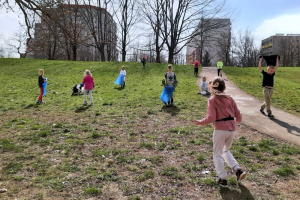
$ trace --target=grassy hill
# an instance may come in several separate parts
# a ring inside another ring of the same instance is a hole
[[[298,67],[279,67],[274,78],[274,91],[273,96],[271,101],[271,105],[272,105],[300,117],[300,78],[299,80],[300,68]],[[262,79],[262,75],[259,71],[258,67],[236,68],[238,67],[225,67],[224,70],[228,78],[231,80],[243,90],[257,98],[263,100],[262,89],[261,85]],[[263,69],[266,70],[266,67]]]
[[[237,132],[237,137],[232,148],[233,154],[249,174],[243,185],[237,185],[234,174],[229,172],[229,189],[219,189],[215,181],[216,177],[212,160],[212,138],[213,125],[197,127],[192,122],[205,116],[207,99],[197,94],[198,88],[192,66],[173,66],[179,82],[174,97],[174,106],[165,107],[159,98],[162,91],[161,81],[166,71],[166,64],[147,64],[144,70],[141,63],[97,62],[76,62],[21,59],[0,59],[0,81],[1,85],[0,110],[0,190],[6,188],[7,192],[0,192],[0,199],[147,199],[260,199],[296,199],[300,197],[300,191],[298,186],[300,165],[299,148],[257,132],[241,124]],[[92,71],[95,82],[95,88],[93,92],[94,105],[82,107],[83,95],[71,96],[72,86],[81,82],[86,68]],[[35,104],[39,92],[37,84],[38,70],[41,68],[45,70],[45,75],[48,79],[47,96],[43,99],[46,103],[39,105]],[[113,84],[123,64],[127,72],[125,90]]]

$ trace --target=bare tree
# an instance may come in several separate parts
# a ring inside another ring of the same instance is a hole
[[[150,25],[153,32],[154,37],[154,41],[156,57],[156,63],[160,63],[161,62],[160,58],[160,54],[162,50],[165,43],[165,42],[164,38],[161,38],[162,17],[162,8],[164,1],[165,0],[154,0],[156,1],[149,0],[145,0],[141,2],[141,9],[143,13],[147,23],[148,24]]]
[[[16,0],[15,3],[20,9],[24,16],[26,26],[29,38],[28,42],[31,41],[33,35],[34,25],[41,19],[48,22],[55,23],[57,28],[64,36],[64,40],[61,40],[61,35],[59,43],[63,46],[69,59],[77,60],[77,55],[78,47],[86,48],[90,46],[97,48],[101,55],[101,60],[105,60],[116,59],[117,52],[116,47],[116,38],[109,34],[103,36],[111,26],[106,26],[107,24],[106,16],[108,16],[106,12],[107,5],[110,0],[104,0],[103,4],[101,0],[44,0],[40,1],[30,0]],[[15,5],[12,5],[12,1],[6,0],[0,4],[10,11],[13,11]],[[90,33],[83,34],[83,25],[89,27]],[[86,10],[80,9],[76,9],[77,5],[82,6],[87,5]],[[85,13],[86,19],[85,23],[80,22],[83,18],[82,16],[78,16]],[[87,12],[87,9],[99,11],[100,12]],[[91,42],[89,35],[93,36],[94,41]],[[116,33],[116,28],[112,28],[111,32]],[[106,8],[99,8],[102,4]],[[63,7],[66,3],[69,7]],[[104,55],[105,50],[106,52],[106,59]],[[105,40],[109,38],[110,41]],[[72,9],[72,5],[75,5]],[[93,23],[93,26],[90,24]],[[103,17],[103,13],[105,13]]]
[[[209,0],[183,0],[174,2],[174,0],[165,0],[162,7],[162,16],[163,22],[161,34],[162,34],[162,37],[166,43],[169,53],[168,62],[172,63],[174,55],[178,54],[181,50],[197,36],[205,31],[197,31],[199,24],[202,15],[205,15],[209,19],[220,14],[225,5],[226,0],[219,1]],[[200,41],[204,41],[203,39]],[[179,48],[175,47],[179,46]]]
[[[119,0],[118,3],[117,8],[113,10],[115,11],[113,12],[118,13],[121,15],[119,16],[118,14],[116,15],[117,21],[119,25],[120,30],[120,41],[121,45],[120,46],[122,57],[122,62],[126,61],[126,57],[127,49],[128,45],[132,42],[132,38],[130,36],[133,30],[132,29],[137,23],[139,19],[138,14],[136,10],[136,5],[137,5],[135,0]]]
[[[231,45],[231,34],[229,33],[230,34],[225,33],[221,33],[221,37],[218,38],[216,42],[216,46],[218,47],[218,51],[217,53],[220,59],[221,58],[222,58],[224,65],[227,66],[231,63],[230,59]]]
[[[22,27],[20,27],[19,31],[14,33],[12,37],[11,37],[7,40],[5,40],[5,43],[10,47],[15,50],[16,50],[20,57],[21,58],[25,58],[28,52],[24,50],[26,49],[26,44],[27,32],[22,29]]]
[[[239,30],[238,37],[239,38],[234,38],[234,43],[233,50],[235,54],[237,65],[246,67],[257,66],[258,64],[258,59],[257,59],[259,55],[259,48],[254,45],[254,38],[250,31],[249,30],[245,30],[244,34],[240,31]]]

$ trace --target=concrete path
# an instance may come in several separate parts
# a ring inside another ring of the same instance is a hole
[[[270,119],[266,116],[262,115],[259,110],[260,106],[263,102],[248,94],[240,89],[228,79],[225,73],[223,71],[223,77],[226,84],[226,88],[225,92],[233,97],[236,102],[238,107],[242,114],[242,122],[248,126],[258,131],[283,140],[290,143],[300,146],[300,118],[291,114],[285,112],[272,106],[271,106],[272,113],[275,117],[275,119]],[[217,76],[217,67],[202,67],[200,77],[205,75],[208,81],[212,79]],[[201,82],[201,78],[198,78],[197,84]],[[276,99],[276,96],[271,97]],[[272,105],[272,99],[270,104]],[[262,88],[261,91],[262,94]]]

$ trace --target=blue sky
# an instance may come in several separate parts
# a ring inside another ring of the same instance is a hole
[[[227,0],[227,2],[230,6],[236,10],[236,16],[232,23],[232,28],[234,33],[239,30],[243,30],[248,29],[252,32],[256,39],[257,43],[262,40],[277,33],[288,34],[300,34],[300,0]]]
[[[290,34],[300,34],[300,0],[227,0],[228,7],[229,6],[236,11],[232,23],[232,30],[235,35],[239,30],[243,31],[249,29],[253,34],[256,39],[256,45],[260,45],[261,40],[273,35],[277,33]],[[5,9],[2,8],[0,11],[0,34],[2,34],[7,38],[15,32],[18,32],[19,28],[19,24],[18,23],[22,18],[15,13],[6,13]]]

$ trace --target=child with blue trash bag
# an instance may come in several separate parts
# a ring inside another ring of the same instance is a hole
[[[170,63],[167,68],[168,70],[168,71],[165,75],[164,79],[162,81],[164,88],[163,92],[161,96],[161,100],[165,103],[165,105],[173,104],[173,91],[174,91],[177,84],[177,80],[176,75],[173,71],[172,65]]]
[[[43,85],[45,81],[44,76],[43,78],[44,72],[44,70],[42,69],[39,70],[38,83],[40,91],[38,98],[38,101],[35,103],[40,104],[44,103],[44,101],[42,99],[44,92],[44,85]]]

